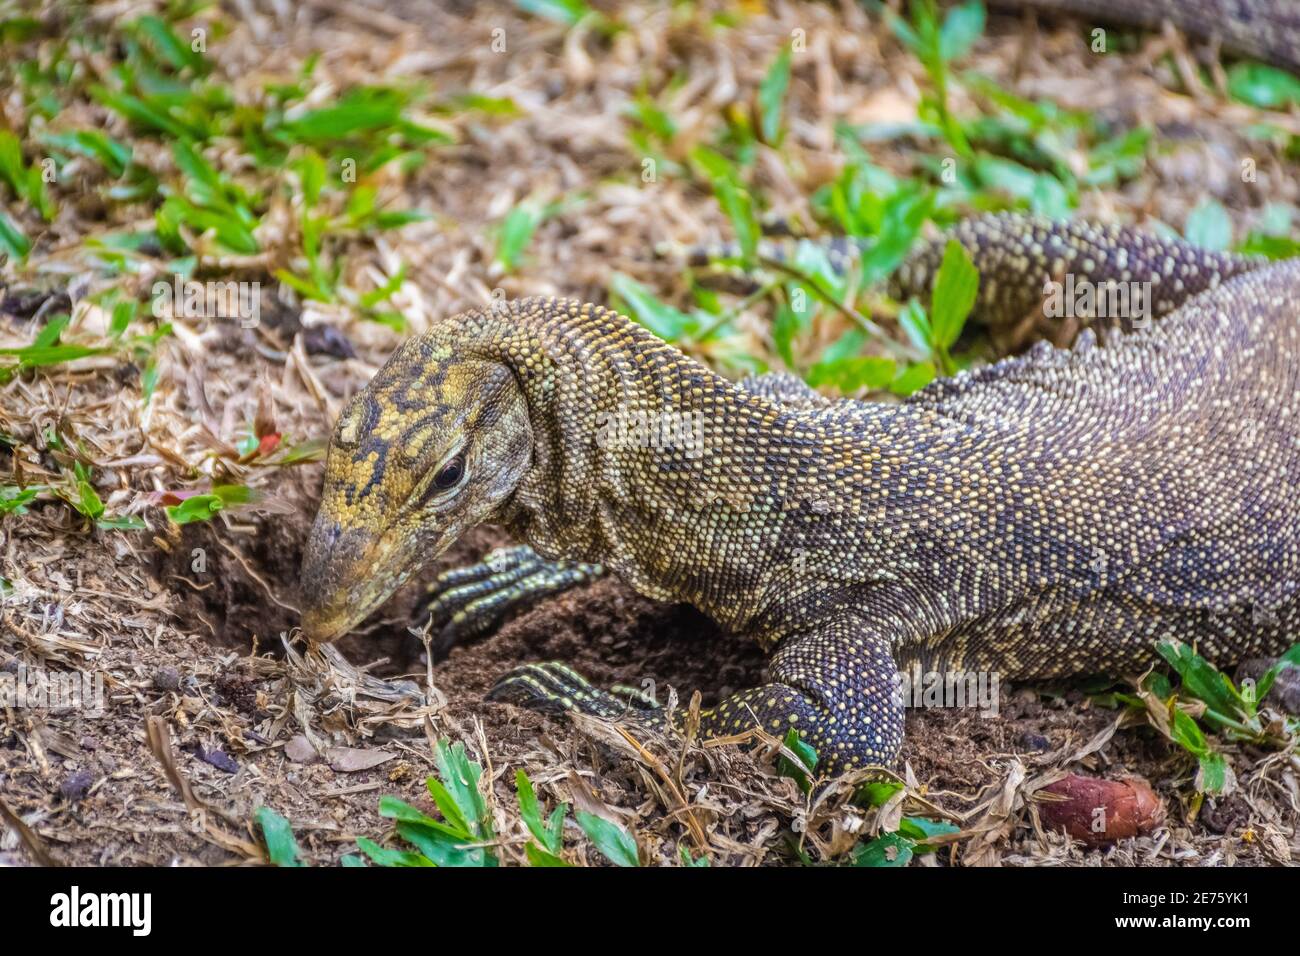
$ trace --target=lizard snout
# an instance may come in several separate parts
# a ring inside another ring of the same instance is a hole
[[[375,556],[377,537],[365,530],[343,528],[329,516],[320,514],[313,526],[304,555],[301,575],[302,605],[302,627],[306,637],[315,642],[329,642],[341,636],[366,615],[385,595]]]

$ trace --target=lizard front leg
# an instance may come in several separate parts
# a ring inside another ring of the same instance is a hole
[[[531,605],[543,598],[597,578],[604,573],[600,565],[579,562],[543,560],[526,544],[493,551],[477,564],[443,572],[429,587],[418,621],[428,621],[435,634],[432,649],[435,659],[445,658],[453,646],[488,633],[513,612]]]
[[[839,773],[869,765],[893,763],[902,740],[904,711],[898,685],[898,672],[889,641],[855,615],[843,614],[815,628],[785,638],[768,663],[769,682],[733,695],[702,714],[702,730],[713,737],[742,733],[756,726],[777,737],[794,728],[819,753],[819,770]]]
[[[902,742],[903,708],[898,688],[897,669],[889,642],[854,615],[845,614],[782,640],[769,661],[767,683],[738,693],[701,712],[701,732],[710,737],[737,735],[758,728],[778,738],[793,728],[819,753],[819,769],[834,774],[870,765],[892,763]],[[663,727],[668,718],[641,695],[622,686],[606,691],[596,689],[565,664],[553,662],[521,666],[502,677],[488,694],[489,699],[510,702],[548,712],[575,710],[608,719],[623,719]]]

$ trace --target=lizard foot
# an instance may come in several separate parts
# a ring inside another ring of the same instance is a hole
[[[576,711],[609,720],[631,717],[653,723],[662,713],[651,696],[640,690],[624,685],[614,685],[608,690],[598,689],[579,673],[561,662],[552,661],[519,666],[499,678],[486,695],[486,700],[511,703],[546,713],[554,714]]]
[[[435,660],[441,660],[458,644],[489,632],[513,611],[543,598],[600,576],[603,572],[599,565],[563,561],[547,562],[525,545],[494,550],[481,563],[444,572],[430,586],[423,616],[428,615],[436,634],[431,646]]]

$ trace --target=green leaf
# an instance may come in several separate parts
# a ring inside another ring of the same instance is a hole
[[[208,520],[225,506],[218,495],[210,494],[190,496],[175,506],[166,506],[165,511],[170,520],[179,525]]]
[[[8,130],[0,130],[0,179],[8,183],[14,192],[20,197],[25,194],[26,165],[23,160],[21,143],[17,135]]]
[[[377,212],[372,219],[375,227],[381,230],[388,230],[400,228],[411,223],[427,221],[431,218],[427,213],[416,210],[387,210]]]
[[[19,359],[19,367],[31,367],[55,365],[81,358],[105,353],[108,349],[76,345],[61,345],[46,347],[34,345],[21,348],[8,348],[0,349],[0,355],[13,355]]]
[[[24,261],[30,250],[30,243],[21,231],[4,212],[0,210],[0,252],[5,254],[14,261]]]
[[[1284,236],[1266,234],[1253,230],[1238,247],[1236,251],[1244,255],[1261,255],[1274,260],[1291,258],[1300,256],[1300,241]]]
[[[805,794],[811,790],[811,775],[815,771],[819,757],[815,748],[801,737],[792,727],[787,732],[783,740],[784,748],[794,754],[798,761],[792,760],[783,753],[777,758],[777,770],[780,775],[793,778]]]
[[[435,756],[435,761],[449,796],[454,802],[472,835],[479,839],[492,839],[491,816],[486,803],[478,788],[478,782],[482,772],[482,766],[469,758],[462,743],[451,744],[445,739],[438,741]]]
[[[1053,174],[1039,172],[1013,161],[994,156],[980,155],[975,160],[974,170],[981,185],[987,189],[1003,192],[1014,198],[1027,203],[1033,212],[1051,218],[1065,218],[1071,210],[1072,204],[1069,192]]]
[[[937,369],[933,363],[926,361],[911,364],[901,371],[890,385],[890,390],[895,394],[902,396],[908,396],[930,384],[937,377]]]
[[[496,867],[499,861],[483,847],[465,847],[471,840],[461,835],[450,835],[443,830],[406,822],[399,822],[395,828],[398,835],[416,848],[426,858],[439,867],[462,867],[473,868]]]
[[[558,854],[561,848],[563,820],[568,808],[567,804],[561,803],[553,813],[547,823],[543,822],[541,808],[532,784],[524,770],[520,769],[516,775],[516,788],[522,819],[529,831],[550,854]]]
[[[203,56],[176,35],[166,21],[155,15],[145,15],[136,20],[133,25],[148,41],[159,57],[175,70],[181,70],[188,67],[197,73],[204,72],[206,65]]]
[[[856,796],[857,800],[869,806],[878,807],[882,806],[897,793],[904,789],[904,783],[894,780],[878,780],[863,784],[859,789]]]
[[[906,47],[914,53],[919,53],[923,46],[921,38],[908,22],[888,8],[883,8],[882,12],[891,31]],[[927,16],[931,18],[929,25],[932,30],[933,26],[932,19],[933,15],[932,8],[928,9],[921,5],[913,4],[912,10],[914,19],[920,19]]]
[[[29,486],[25,488],[9,485],[0,485],[0,515],[7,514],[24,514],[28,511],[25,506],[35,499],[40,492],[44,490],[44,486]]]
[[[143,519],[138,516],[125,516],[101,517],[96,522],[96,527],[102,530],[146,530],[147,526]]]
[[[287,819],[267,806],[261,806],[255,813],[255,820],[260,827],[270,860],[273,865],[281,867],[300,867],[304,865],[301,861],[301,852]]]
[[[847,395],[864,389],[880,389],[888,387],[895,380],[897,368],[895,361],[891,358],[875,356],[856,356],[829,362],[819,362],[813,365],[806,378],[808,384],[817,387],[829,384]]]
[[[1198,755],[1198,771],[1196,776],[1195,785],[1198,791],[1211,794],[1221,793],[1227,786],[1229,771],[1226,760],[1222,754],[1214,751],[1209,751]]]
[[[923,305],[914,298],[905,303],[898,316],[898,321],[915,348],[927,353],[932,350],[935,337],[929,316]]]
[[[359,303],[364,308],[372,308],[380,302],[385,301],[400,289],[405,280],[406,272],[406,264],[402,263],[395,274],[388,279],[384,284],[371,291],[360,296]]]
[[[678,129],[671,116],[656,104],[645,92],[641,91],[636,99],[628,108],[627,112],[663,143],[668,143],[677,135]]]
[[[566,25],[572,26],[592,13],[592,8],[582,0],[515,0],[517,7],[525,12]]]
[[[77,498],[69,501],[79,513],[93,521],[99,519],[103,514],[105,506],[90,482],[89,477],[90,473],[88,468],[81,462],[77,460],[74,464],[74,474],[77,493]]]
[[[720,205],[731,221],[742,256],[746,263],[752,263],[756,258],[761,229],[750,193],[730,178],[718,178],[713,181],[713,188]]]
[[[124,300],[114,304],[111,313],[109,329],[109,337],[115,340],[119,339],[128,329],[137,312],[137,303],[132,300]]]
[[[332,293],[327,289],[321,288],[311,282],[293,274],[283,268],[275,270],[274,275],[279,281],[293,289],[306,299],[324,302],[332,301]]]
[[[1300,79],[1288,72],[1264,64],[1251,62],[1238,62],[1228,70],[1228,93],[1232,98],[1253,106],[1269,109],[1283,109],[1291,104],[1300,102]]]
[[[463,820],[459,825],[450,820],[443,822],[429,816],[422,811],[397,797],[389,795],[380,797],[379,812],[381,817],[424,827],[464,841],[470,835],[468,830],[463,824]]]
[[[551,852],[558,854],[562,847],[564,822],[570,806],[562,802],[555,807],[547,819],[544,831],[547,837],[543,842]]]
[[[138,126],[148,128],[182,141],[195,140],[197,131],[176,120],[165,107],[153,103],[132,94],[116,92],[101,85],[91,85],[90,94],[104,105]]]
[[[1166,675],[1159,671],[1152,671],[1142,685],[1144,689],[1160,700],[1167,700],[1173,696],[1172,685]]]
[[[414,146],[445,145],[456,142],[455,137],[445,130],[421,124],[405,119],[400,119],[393,128]],[[386,152],[381,152],[367,164],[367,169],[372,172],[398,155],[403,155],[408,164],[418,165],[423,160],[420,152],[400,154],[394,148]]]
[[[463,92],[450,97],[446,104],[454,111],[476,111],[495,116],[516,116],[525,113],[514,100],[508,97],[495,97],[473,92]]]
[[[47,349],[57,345],[63,332],[70,323],[71,319],[70,314],[64,313],[50,319],[39,332],[33,342],[31,348],[40,349]]]
[[[886,867],[890,868],[907,867],[913,856],[914,841],[898,833],[883,833],[868,843],[857,846],[851,854],[851,865],[858,867]]]
[[[303,195],[304,204],[309,208],[315,206],[321,195],[327,174],[326,162],[315,150],[308,150],[293,163],[293,168],[298,176]]]
[[[932,191],[915,187],[904,187],[895,192],[885,203],[881,215],[881,227],[875,242],[861,258],[862,286],[872,286],[893,272],[907,255],[933,209],[935,196]]]
[[[822,352],[822,361],[832,362],[851,357],[858,354],[865,347],[867,340],[865,333],[858,329],[852,328],[847,331]]]
[[[143,371],[141,377],[141,386],[142,406],[147,407],[156,388],[159,374],[156,359],[150,359]]]
[[[1188,216],[1185,231],[1185,238],[1192,244],[1214,251],[1226,250],[1231,245],[1233,228],[1229,214],[1221,204],[1214,200],[1206,198]]]
[[[459,822],[439,821],[394,796],[386,796],[380,798],[380,816],[396,820],[396,832],[437,866],[496,866],[498,860],[481,847],[468,847],[464,844],[475,843],[477,839]]]
[[[374,214],[378,196],[377,186],[366,184],[356,186],[349,196],[346,211],[347,218],[354,224],[365,221]]]
[[[960,828],[951,822],[931,820],[927,818],[913,817],[905,817],[901,820],[898,832],[902,836],[917,841],[918,845],[915,849],[919,852],[927,852],[923,847],[927,842],[935,837],[952,834],[959,832]]]
[[[761,81],[758,92],[758,99],[760,110],[760,131],[764,142],[774,146],[779,145],[782,137],[783,102],[789,85],[791,73],[791,49],[786,46],[771,65]]]
[[[986,13],[982,0],[969,0],[964,3],[949,10],[940,31],[940,50],[942,58],[948,62],[965,55],[984,32]]]
[[[160,236],[171,248],[182,249],[184,244],[180,237],[178,226],[184,224],[197,234],[202,234],[212,230],[217,242],[232,252],[250,255],[259,251],[260,247],[249,226],[235,212],[196,205],[184,197],[174,195],[167,198],[154,216]]]
[[[1241,711],[1242,700],[1227,678],[1188,645],[1178,642],[1165,640],[1157,643],[1157,651],[1170,665],[1182,680],[1184,688],[1197,698],[1205,702],[1211,710],[1225,717],[1236,718]]]
[[[31,204],[47,222],[54,219],[56,212],[56,206],[46,186],[43,170],[40,165],[33,164],[27,171],[23,193]]]
[[[471,822],[465,817],[464,812],[456,803],[456,799],[446,787],[438,780],[432,776],[426,779],[426,787],[450,828],[469,838],[474,837],[474,831],[471,827]]]
[[[537,228],[543,220],[544,214],[542,207],[538,203],[526,201],[511,209],[497,230],[496,260],[506,271],[513,271],[516,267],[520,257],[530,242]]]
[[[643,285],[625,274],[615,272],[609,282],[611,292],[624,303],[637,321],[659,337],[669,342],[677,342],[693,334],[698,330],[698,322],[694,317],[660,301]]]
[[[577,810],[574,815],[580,827],[601,853],[614,864],[623,867],[635,867],[640,865],[637,844],[631,835],[622,826],[585,811]]]
[[[783,302],[777,309],[773,322],[772,331],[774,347],[788,368],[794,368],[793,340],[797,333],[806,327],[813,312],[812,307],[798,312]]]
[[[1300,642],[1290,648],[1273,663],[1260,679],[1255,690],[1255,702],[1262,702],[1269,692],[1279,673],[1286,668],[1293,668],[1300,669]]]
[[[227,187],[218,171],[194,148],[182,141],[173,144],[173,157],[177,167],[187,179],[185,186],[187,195],[197,204],[228,215],[236,213],[230,197],[237,190]]]
[[[179,525],[208,520],[219,511],[232,505],[247,503],[252,500],[252,490],[246,486],[238,485],[222,485],[214,487],[210,493],[191,496],[175,506],[166,506],[165,511],[170,520]]]
[[[833,264],[827,251],[821,244],[807,240],[800,240],[795,246],[793,256],[786,259],[785,264],[788,270],[797,276],[786,283],[786,299],[792,307],[802,298],[801,308],[795,308],[801,327],[806,327],[818,310],[823,299],[842,303],[850,293],[851,278],[843,267]]]
[[[1083,181],[1088,186],[1108,186],[1139,175],[1145,165],[1147,149],[1152,136],[1151,127],[1139,126],[1120,136],[1106,141],[1092,148],[1088,154],[1088,171]]]
[[[1211,752],[1207,741],[1202,731],[1193,718],[1176,706],[1172,708],[1171,735],[1174,740],[1190,752],[1198,757],[1203,756]]]
[[[721,179],[740,180],[737,171],[732,162],[716,151],[705,146],[698,146],[690,152],[690,161],[696,165],[705,178],[711,180]]]
[[[1295,211],[1290,205],[1279,202],[1269,202],[1264,206],[1260,220],[1260,228],[1266,235],[1275,236],[1284,236],[1291,233]]]
[[[935,278],[931,302],[930,319],[933,347],[943,353],[955,343],[975,302],[979,286],[979,273],[968,254],[960,242],[950,239],[946,245],[941,265]]]
[[[445,823],[430,817],[418,809],[393,796],[382,796],[379,805],[380,816],[397,820],[396,830],[401,837],[414,846],[427,858],[438,866],[465,867],[485,867],[496,866],[498,862],[485,848],[465,846],[478,840],[446,790],[432,777],[427,781],[431,792],[438,788],[441,798],[435,798],[446,819]],[[448,816],[448,804],[452,808]]]
[[[284,466],[323,460],[327,450],[327,440],[323,438],[312,439],[290,446],[272,460],[272,464]]]
[[[25,16],[14,16],[0,19],[0,43],[8,43],[19,44],[39,35],[43,32],[44,26],[41,21],[33,17]]]
[[[431,867],[436,865],[424,855],[403,851],[386,849],[368,838],[360,837],[356,840],[358,847],[376,864],[383,867]]]
[[[282,131],[289,139],[318,143],[341,140],[358,133],[372,132],[394,126],[401,118],[402,98],[393,91],[375,88],[364,88],[350,92],[337,104],[310,111],[284,124]]]
[[[1043,173],[1036,176],[1030,196],[1030,209],[1035,214],[1053,219],[1069,218],[1075,204],[1069,191],[1054,175]]]
[[[536,867],[567,868],[573,866],[561,857],[538,847],[536,843],[530,841],[525,847],[525,855],[530,865]]]

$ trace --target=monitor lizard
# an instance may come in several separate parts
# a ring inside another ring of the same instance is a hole
[[[1284,650],[1300,626],[1300,260],[1273,263],[1207,251],[1135,230],[998,215],[969,220],[955,230],[982,275],[974,319],[1004,323],[1042,305],[1043,282],[1068,274],[1092,283],[1149,283],[1150,321],[1125,329],[1086,328],[1068,350],[1040,341],[1024,354],[936,382],[898,404],[827,399],[788,374],[732,383],[611,309],[569,300],[536,297],[463,313],[404,343],[340,415],[328,452],[324,492],[303,560],[304,633],[318,642],[337,639],[474,524],[497,521],[530,547],[500,574],[573,582],[607,569],[652,598],[691,603],[725,628],[751,635],[769,652],[768,681],[701,712],[704,734],[799,730],[833,773],[893,761],[902,738],[899,666],[1030,679],[1139,671],[1151,663],[1158,638],[1182,639],[1219,664]],[[563,664],[527,664],[503,677],[492,697],[662,724],[666,715],[636,693],[596,689]],[[902,292],[928,290],[943,240],[921,247],[897,273]],[[498,601],[492,575],[476,568],[450,580],[462,597]]]

